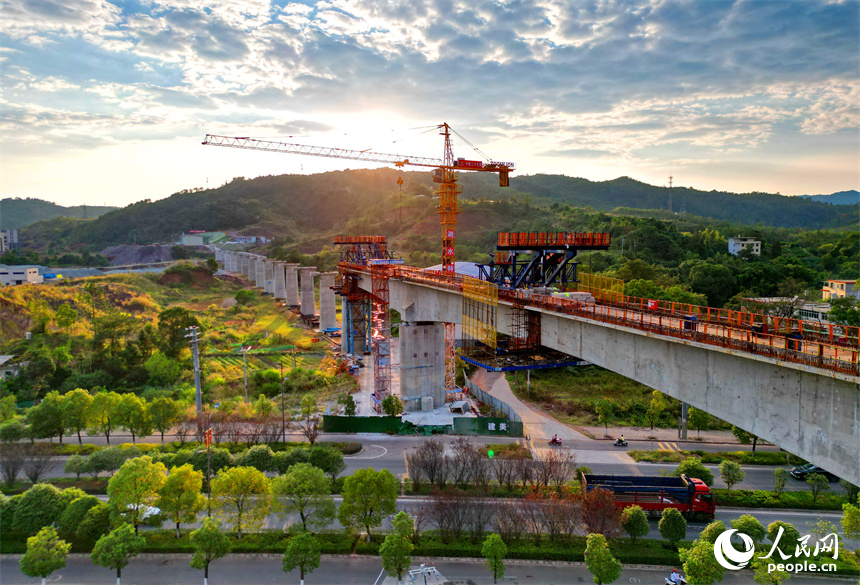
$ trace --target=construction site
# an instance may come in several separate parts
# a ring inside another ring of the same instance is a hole
[[[426,269],[408,267],[390,250],[385,234],[336,236],[333,243],[341,252],[337,271],[319,274],[319,314],[314,301],[315,268],[269,260],[249,253],[220,251],[217,258],[227,271],[243,273],[267,291],[300,312],[307,323],[325,333],[340,333],[340,354],[349,359],[360,380],[359,416],[381,416],[383,400],[395,395],[403,405],[405,419],[418,426],[455,427],[455,419],[504,414],[480,405],[488,403],[457,383],[457,361],[491,371],[507,372],[573,366],[587,363],[552,330],[552,343],[548,342],[545,318],[558,314],[675,338],[853,376],[858,374],[858,329],[787,318],[625,296],[624,281],[578,272],[578,253],[610,249],[610,233],[497,232],[493,256],[487,264],[456,263],[456,233],[460,172],[498,173],[500,187],[507,187],[514,163],[454,158],[449,125],[437,126],[444,143],[442,158],[414,157],[209,135],[202,144],[293,154],[319,156],[432,168],[438,201],[436,212],[440,221],[441,265]],[[392,337],[391,310],[396,305],[399,312],[398,336]],[[341,299],[341,323],[337,322],[336,297]]]

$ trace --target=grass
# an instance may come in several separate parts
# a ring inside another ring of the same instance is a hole
[[[647,410],[653,389],[632,380],[595,366],[583,366],[531,371],[529,392],[526,387],[526,377],[522,374],[508,374],[508,381],[516,396],[523,400],[537,404],[540,408],[564,423],[574,425],[599,425],[595,409],[597,401],[604,398],[610,400],[615,405],[615,414],[609,424],[627,426],[649,426]],[[675,409],[680,413],[679,403],[667,396],[667,401],[672,405],[662,415],[656,426],[663,428],[675,426]]]
[[[802,465],[806,461],[792,454],[788,454],[788,464],[786,460],[786,454],[782,453],[766,451],[753,454],[747,451],[733,451],[707,452],[700,450],[678,452],[665,450],[650,451],[640,450],[632,450],[627,452],[636,462],[679,463],[688,458],[697,458],[707,464],[718,464],[725,460],[729,460],[746,465],[750,464],[779,466],[786,465]]]

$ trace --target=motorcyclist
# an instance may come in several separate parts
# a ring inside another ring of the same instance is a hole
[[[551,441],[554,444],[558,444],[559,442],[559,440],[557,434],[554,434]]]
[[[678,572],[677,569],[674,569],[668,579],[669,582],[673,584],[681,584],[685,582],[685,581]]]
[[[616,439],[615,443],[616,445],[620,445],[624,444],[624,438],[622,434],[620,437]]]

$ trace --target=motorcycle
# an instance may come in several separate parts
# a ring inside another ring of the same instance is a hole
[[[687,585],[687,581],[684,576],[680,576],[680,580],[676,583],[669,579],[671,578],[665,578],[665,585]]]
[[[627,447],[628,445],[627,441],[622,439],[616,439],[613,445],[617,447]]]
[[[562,440],[560,439],[552,439],[547,443],[551,446],[561,446],[562,444]]]

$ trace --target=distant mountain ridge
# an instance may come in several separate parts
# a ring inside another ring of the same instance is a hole
[[[37,222],[62,217],[82,219],[86,218],[93,219],[118,208],[107,206],[80,206],[66,207],[47,201],[35,198],[5,198],[0,201],[0,229],[20,229]]]
[[[290,239],[318,240],[323,246],[333,233],[368,233],[369,226],[378,225],[383,234],[390,228],[379,220],[389,221],[393,230],[404,220],[417,226],[436,223],[432,175],[428,172],[407,172],[385,169],[336,171],[312,175],[265,176],[252,179],[238,178],[216,189],[179,193],[157,201],[144,200],[86,222],[60,218],[29,227],[27,239],[33,242],[51,242],[74,246],[84,244],[100,249],[109,245],[171,243],[187,230],[232,231]],[[500,189],[495,174],[463,172],[459,174],[464,205],[469,201],[493,201],[494,217],[462,218],[462,229],[500,230],[505,231],[520,219],[514,207],[505,205],[512,200],[527,201],[542,208],[535,213],[551,223],[553,204],[628,215],[643,209],[665,218],[688,215],[741,224],[813,229],[855,227],[860,216],[860,205],[830,205],[802,198],[762,193],[739,194],[677,187],[671,189],[646,184],[627,177],[599,182],[559,175],[512,176],[510,188]],[[403,178],[403,199],[411,208],[399,213],[397,178]]]
[[[826,195],[801,195],[800,197],[824,203],[835,205],[852,205],[860,202],[860,191],[854,190],[849,190]]]

